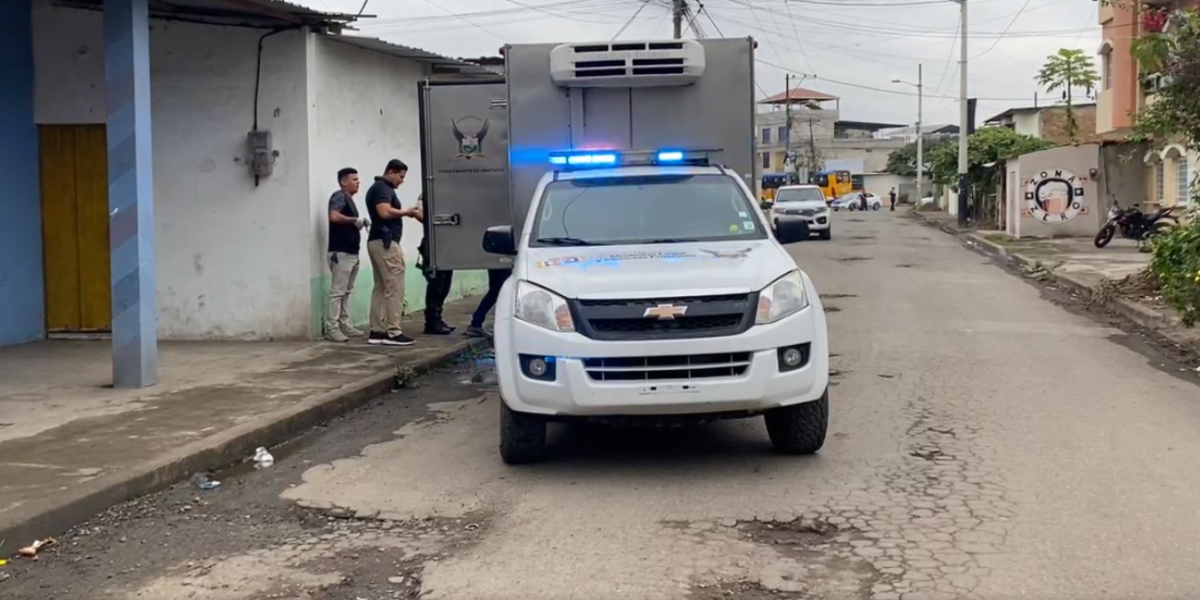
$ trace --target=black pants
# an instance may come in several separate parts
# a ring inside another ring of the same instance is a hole
[[[426,274],[427,285],[425,295],[425,323],[427,327],[443,324],[443,315],[444,305],[452,284],[453,271],[434,271]]]
[[[512,273],[512,269],[488,269],[488,290],[480,302],[472,318],[470,326],[475,327],[481,327],[486,319],[488,313],[495,305],[501,288],[504,283]]]

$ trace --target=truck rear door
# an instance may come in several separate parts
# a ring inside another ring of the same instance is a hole
[[[420,87],[420,117],[422,185],[426,214],[425,234],[429,242],[426,262],[439,270],[511,268],[512,258],[485,253],[482,247],[482,239],[487,227],[513,223],[509,195],[508,128],[506,86],[503,79],[482,81],[424,81]]]

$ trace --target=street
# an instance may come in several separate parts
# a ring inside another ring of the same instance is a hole
[[[116,508],[67,534],[37,561],[20,561],[0,585],[0,598],[263,600],[269,598],[325,600],[440,599],[711,599],[1200,598],[1200,511],[1195,500],[1200,496],[1200,393],[1194,367],[1172,363],[1148,343],[1103,324],[961,245],[952,237],[887,211],[835,214],[833,240],[795,244],[788,248],[817,284],[829,314],[833,377],[830,433],[823,451],[809,458],[772,453],[761,418],[676,429],[626,429],[577,425],[550,428],[551,461],[521,468],[505,467],[497,454],[498,403],[487,357],[472,356],[277,449],[275,466],[257,471],[244,464],[214,475],[220,487],[202,492],[196,480]]]

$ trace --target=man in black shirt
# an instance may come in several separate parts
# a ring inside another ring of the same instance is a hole
[[[429,238],[427,226],[425,236],[422,240],[418,249],[422,264],[422,271],[427,283],[425,295],[425,320],[424,333],[430,335],[448,335],[456,329],[448,324],[443,320],[444,305],[452,286],[453,271],[447,270],[435,270],[430,266],[428,242]],[[418,198],[418,206],[416,220],[425,225],[425,211],[426,207],[423,195]]]
[[[359,191],[360,181],[356,170],[352,168],[343,168],[336,173],[340,189],[329,198],[328,215],[329,228],[327,254],[331,275],[331,281],[325,325],[325,335],[330,341],[345,342],[349,337],[362,337],[364,333],[354,328],[349,321],[349,301],[359,269],[359,254],[361,243],[360,230],[369,223],[359,215],[353,196]]]
[[[396,346],[408,346],[415,342],[404,334],[401,329],[405,276],[405,262],[400,244],[403,218],[416,216],[415,208],[403,208],[395,191],[404,181],[408,171],[407,165],[398,159],[392,159],[387,165],[383,175],[376,178],[366,195],[366,201],[370,223],[367,247],[374,274],[374,286],[371,303],[369,343]]]

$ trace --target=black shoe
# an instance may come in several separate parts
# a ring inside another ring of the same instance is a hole
[[[490,332],[486,331],[482,326],[471,325],[466,329],[465,333],[468,337],[477,338],[490,338],[491,336]]]
[[[415,341],[402,333],[391,336],[387,336],[382,339],[380,343],[387,346],[408,346],[413,345]]]
[[[427,324],[424,329],[424,333],[428,335],[448,335],[456,329],[444,323],[439,324]]]
[[[377,345],[382,344],[384,340],[389,336],[382,332],[370,331],[368,335],[368,343],[373,345]]]

